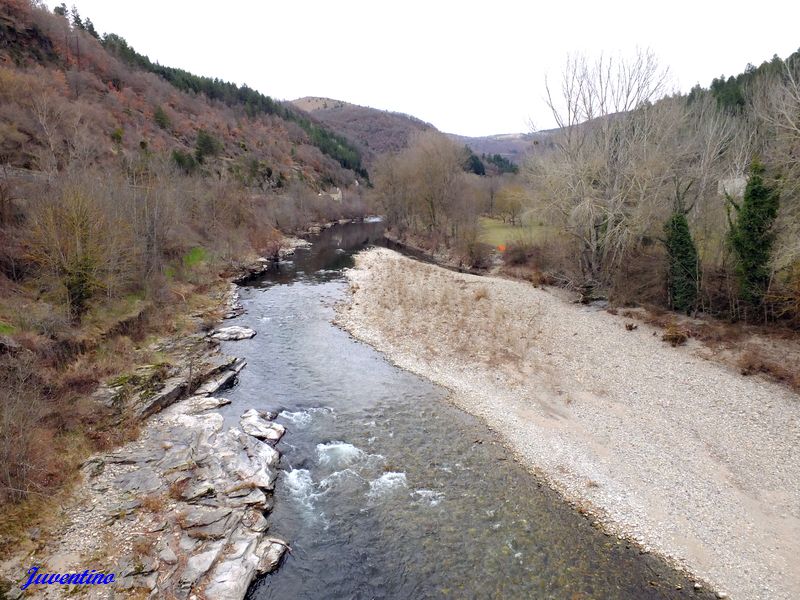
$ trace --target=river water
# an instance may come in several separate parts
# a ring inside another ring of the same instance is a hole
[[[381,223],[335,226],[313,239],[312,248],[298,251],[293,260],[241,289],[247,313],[233,322],[259,331],[255,339],[227,344],[225,350],[249,361],[237,386],[225,394],[233,401],[222,413],[231,426],[248,407],[277,412],[288,431],[278,446],[283,455],[271,513],[269,535],[287,540],[293,549],[276,572],[254,582],[247,596],[252,600],[280,599],[467,598],[618,599],[712,597],[705,592],[695,593],[690,582],[653,555],[644,555],[617,538],[604,535],[519,465],[480,421],[447,404],[447,391],[393,366],[380,354],[331,324],[334,304],[346,298],[347,285],[341,270],[352,265],[352,253],[381,240]]]

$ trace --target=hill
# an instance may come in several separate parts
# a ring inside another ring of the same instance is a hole
[[[291,101],[291,105],[306,112],[336,132],[357,143],[367,162],[372,163],[377,156],[386,152],[396,152],[407,147],[410,139],[416,132],[436,130],[434,126],[410,115],[361,106],[337,99],[310,96]],[[478,137],[472,137],[455,134],[445,134],[460,145],[468,146],[476,155],[499,156],[517,165],[521,164],[534,147],[545,140],[549,132],[500,134]]]
[[[35,515],[51,512],[33,505],[45,498],[55,498],[76,476],[78,466],[89,452],[112,447],[136,432],[138,420],[125,393],[119,402],[99,402],[89,396],[100,381],[140,382],[136,367],[158,363],[157,386],[179,367],[173,356],[154,349],[154,341],[169,335],[188,340],[214,326],[229,278],[253,265],[260,270],[287,250],[282,234],[306,231],[311,224],[363,216],[366,210],[358,180],[366,178],[358,148],[311,116],[252,89],[154,62],[113,33],[100,37],[89,19],[58,5],[52,13],[39,0],[1,0],[0,5],[0,390],[0,554],[12,547]],[[338,185],[336,197],[319,192]]]
[[[478,137],[471,137],[454,134],[446,134],[455,142],[468,146],[475,154],[492,156],[496,154],[519,166],[537,145],[546,143],[548,132],[538,132],[536,133],[521,133],[501,134]]]
[[[155,63],[129,46],[124,39],[111,33],[100,39],[88,19],[84,22],[33,7],[27,1],[4,2],[0,17],[0,67],[2,106],[0,113],[0,144],[3,164],[37,170],[61,169],[80,157],[84,165],[103,165],[122,156],[135,157],[143,151],[191,154],[202,130],[219,142],[217,171],[228,173],[257,164],[266,185],[276,187],[297,176],[311,182],[344,184],[352,182],[356,172],[363,176],[359,151],[346,139],[330,131],[321,123],[254,90]]]
[[[329,98],[317,97],[305,97],[291,101],[291,105],[304,111],[334,131],[358,144],[368,163],[374,160],[377,156],[386,152],[395,152],[406,147],[411,136],[418,132],[435,130],[435,126],[409,115],[367,107]]]

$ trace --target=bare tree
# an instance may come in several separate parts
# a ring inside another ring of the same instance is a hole
[[[785,61],[782,72],[763,77],[749,90],[752,108],[760,125],[765,129],[760,147],[767,161],[781,172],[781,207],[776,226],[778,237],[774,250],[773,267],[776,272],[795,270],[800,273],[800,176],[800,163],[797,158],[800,154],[800,60]]]
[[[561,129],[553,136],[553,149],[533,157],[528,174],[546,209],[547,217],[576,240],[580,249],[578,267],[586,280],[603,283],[627,256],[648,240],[658,236],[671,209],[676,187],[692,189],[693,204],[700,206],[704,222],[712,222],[705,213],[708,206],[714,206],[713,215],[724,207],[716,187],[725,172],[735,172],[747,163],[739,157],[747,155],[747,130],[739,128],[734,118],[719,112],[710,95],[691,102],[681,96],[665,96],[668,76],[650,52],[640,52],[630,59],[613,59],[602,57],[592,64],[584,58],[570,58],[564,73],[559,97],[548,87],[548,103]]]
[[[533,173],[551,213],[558,218],[565,229],[577,239],[581,249],[579,263],[585,278],[595,281],[602,279],[603,271],[618,263],[629,245],[637,199],[652,192],[652,184],[660,178],[652,176],[653,157],[649,150],[658,134],[665,132],[663,117],[676,118],[675,113],[654,107],[651,103],[665,93],[668,72],[660,68],[652,52],[639,51],[632,59],[601,57],[593,63],[584,57],[570,57],[564,71],[558,99],[547,83],[548,104],[561,130],[554,138],[554,151],[534,160]]]

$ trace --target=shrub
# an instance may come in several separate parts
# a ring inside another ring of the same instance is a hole
[[[674,347],[676,347],[685,344],[689,337],[689,332],[684,328],[674,322],[670,322],[667,326],[662,336],[662,340],[670,343]]]
[[[790,368],[779,363],[765,356],[761,351],[754,347],[751,347],[742,353],[737,362],[741,374],[747,376],[755,374],[764,374],[776,380],[787,384],[796,390],[800,391],[800,372],[793,372]]]
[[[40,427],[40,420],[46,409],[42,392],[43,384],[37,374],[38,366],[32,353],[24,352],[18,356],[0,355],[0,386],[3,390],[3,400],[0,404],[0,506],[8,501],[19,501],[29,492],[40,490],[45,483],[50,454],[47,450],[47,429]]]
[[[489,293],[488,289],[484,284],[475,290],[474,297],[475,301],[478,301],[489,298]]]
[[[177,149],[172,151],[172,160],[176,166],[186,174],[191,174],[197,169],[197,163],[193,155],[180,149]]]

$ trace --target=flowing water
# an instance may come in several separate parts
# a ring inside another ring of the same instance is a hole
[[[331,324],[334,304],[347,297],[342,269],[352,265],[352,254],[381,239],[381,223],[335,226],[314,239],[311,249],[298,250],[294,259],[241,290],[247,313],[233,322],[257,329],[257,337],[225,346],[228,352],[248,359],[238,385],[226,394],[233,401],[222,413],[231,426],[248,407],[277,412],[288,431],[280,443],[282,471],[276,485],[269,535],[286,539],[293,549],[276,572],[256,581],[248,593],[249,599],[418,598],[500,598],[617,599],[703,597],[691,590],[691,583],[658,559],[602,533],[518,465],[480,421],[447,404],[447,391],[393,366],[383,356]]]

